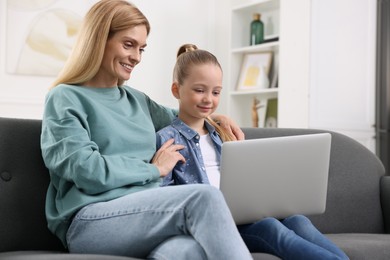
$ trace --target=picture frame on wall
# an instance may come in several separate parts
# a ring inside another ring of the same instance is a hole
[[[243,91],[261,89],[269,88],[270,82],[269,78],[269,74],[272,63],[273,53],[271,52],[261,52],[259,53],[255,53],[245,54],[243,60],[237,86],[237,91]]]
[[[5,58],[6,64],[5,69],[8,74],[20,75],[41,76],[55,77],[62,69],[71,51],[82,23],[83,17],[90,7],[94,2],[91,0],[86,1],[70,0],[52,0],[22,1],[8,0],[6,12],[6,53]]]

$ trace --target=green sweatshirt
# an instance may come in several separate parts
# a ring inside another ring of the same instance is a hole
[[[42,155],[46,166],[49,170],[51,179],[46,198],[46,215],[49,229],[60,238],[66,247],[65,236],[74,214],[84,206],[92,203],[111,200],[138,191],[158,187],[160,182],[158,169],[150,162],[156,150],[156,141],[155,132],[169,124],[176,115],[176,111],[159,105],[143,93],[127,86],[111,88],[95,88],[66,85],[59,85],[51,90],[47,96],[42,124],[41,143]]]

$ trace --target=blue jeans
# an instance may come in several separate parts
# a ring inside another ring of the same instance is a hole
[[[280,221],[274,218],[267,218],[252,224],[238,226],[239,231],[246,244],[251,252],[263,252],[272,254],[284,259],[348,259],[345,253],[314,227],[309,219],[301,215],[295,215]]]
[[[129,256],[141,258],[162,259],[252,259],[249,251],[239,233],[228,208],[220,191],[209,185],[198,185],[194,184],[166,187],[137,192],[111,201],[92,204],[81,209],[75,216],[67,233],[67,242],[70,253],[77,253],[107,254]]]

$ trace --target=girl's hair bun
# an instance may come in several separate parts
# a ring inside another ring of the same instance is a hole
[[[198,50],[198,47],[196,45],[192,44],[185,44],[181,46],[178,51],[177,56],[178,57],[182,54],[186,52],[190,52],[193,51]]]

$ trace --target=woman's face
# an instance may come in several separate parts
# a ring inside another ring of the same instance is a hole
[[[101,66],[95,78],[98,79],[99,84],[106,87],[112,87],[117,86],[118,80],[127,81],[130,77],[131,73],[134,68],[141,60],[142,54],[146,46],[147,32],[145,25],[139,25],[125,30],[119,31],[112,35],[107,41]]]

